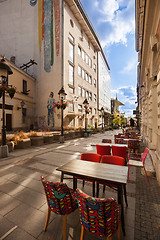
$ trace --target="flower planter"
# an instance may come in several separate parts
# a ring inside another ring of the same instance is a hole
[[[44,142],[43,137],[44,136],[37,136],[35,137],[30,137],[31,142],[31,146],[39,146],[43,145]]]
[[[55,141],[59,141],[60,134],[56,134],[54,135],[53,136]]]
[[[51,135],[46,136],[48,135],[44,136],[43,137],[44,143],[53,143],[54,139],[54,137],[55,136]]]
[[[15,93],[14,92],[10,92],[9,95],[11,99],[14,97]]]
[[[23,149],[31,147],[31,141],[28,137],[28,139],[23,139],[20,141],[18,141],[18,142],[15,146],[14,148],[17,149]]]

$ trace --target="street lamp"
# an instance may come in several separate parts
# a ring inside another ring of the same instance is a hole
[[[100,109],[102,116],[102,133],[104,130],[104,109],[105,108],[101,107],[101,111]]]
[[[65,92],[64,88],[62,87],[58,93],[59,97],[59,98],[61,101],[61,131],[60,142],[63,143],[64,142],[63,127],[63,109],[64,111],[63,105],[63,101],[64,101],[67,94]]]
[[[83,103],[85,111],[85,132],[84,136],[87,137],[87,111],[89,104],[88,100],[86,98]]]
[[[13,73],[11,69],[7,64],[4,59],[5,58],[1,59],[0,64],[0,79],[1,79],[0,83],[3,88],[4,86],[4,89],[2,95],[2,114],[3,112],[2,117],[3,121],[2,128],[2,140],[1,153],[1,157],[7,157],[8,155],[8,146],[6,144],[6,134],[5,117],[5,90],[8,86],[8,75],[14,74]]]

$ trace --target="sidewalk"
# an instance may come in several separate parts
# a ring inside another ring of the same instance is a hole
[[[63,144],[56,143],[28,149],[24,150],[17,150],[10,153],[9,158],[4,159],[0,159],[0,175],[1,179],[0,186],[0,239],[13,240],[62,240],[62,218],[52,213],[50,223],[46,232],[44,234],[43,229],[47,212],[47,206],[44,191],[40,179],[40,175],[44,175],[47,179],[55,181],[60,181],[60,173],[55,169],[70,160],[79,159],[81,152],[96,152],[96,148],[91,146],[91,143],[101,141],[102,138],[111,138],[113,141],[113,135],[119,130],[105,132],[104,134],[99,133],[88,138],[84,138],[68,140]],[[126,234],[125,238],[121,233],[121,239],[131,240],[150,239],[156,240],[160,239],[160,230],[158,230],[160,223],[160,189],[154,176],[150,176],[150,187],[145,176],[138,170],[131,168],[130,175],[130,181],[127,185],[128,208],[125,207],[125,214]],[[80,225],[78,212],[77,210],[72,214],[67,217],[67,240],[80,240]],[[92,187],[91,183],[86,182],[83,190],[82,183],[78,180],[78,187],[88,194],[92,195]],[[100,197],[117,197],[116,192],[107,188],[103,196],[102,186],[100,189]],[[86,233],[86,240],[91,240],[102,239],[88,233]],[[72,188],[72,181],[67,179],[66,183]],[[151,166],[150,157],[147,161],[148,166]],[[117,239],[115,234],[112,240]]]

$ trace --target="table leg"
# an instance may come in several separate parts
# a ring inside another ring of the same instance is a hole
[[[77,188],[77,178],[73,177],[73,189],[76,190]]]
[[[65,173],[61,172],[61,182],[63,182],[64,174]]]
[[[118,204],[122,205],[121,206],[121,224],[124,237],[125,235],[125,229],[124,214],[123,200],[123,196],[122,185],[119,185],[118,188]]]

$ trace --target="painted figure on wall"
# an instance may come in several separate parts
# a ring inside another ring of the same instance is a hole
[[[50,123],[50,116],[52,119],[52,123],[54,128],[54,111],[53,104],[55,103],[55,99],[53,98],[54,94],[52,91],[49,96],[47,104],[48,114],[48,127]]]

